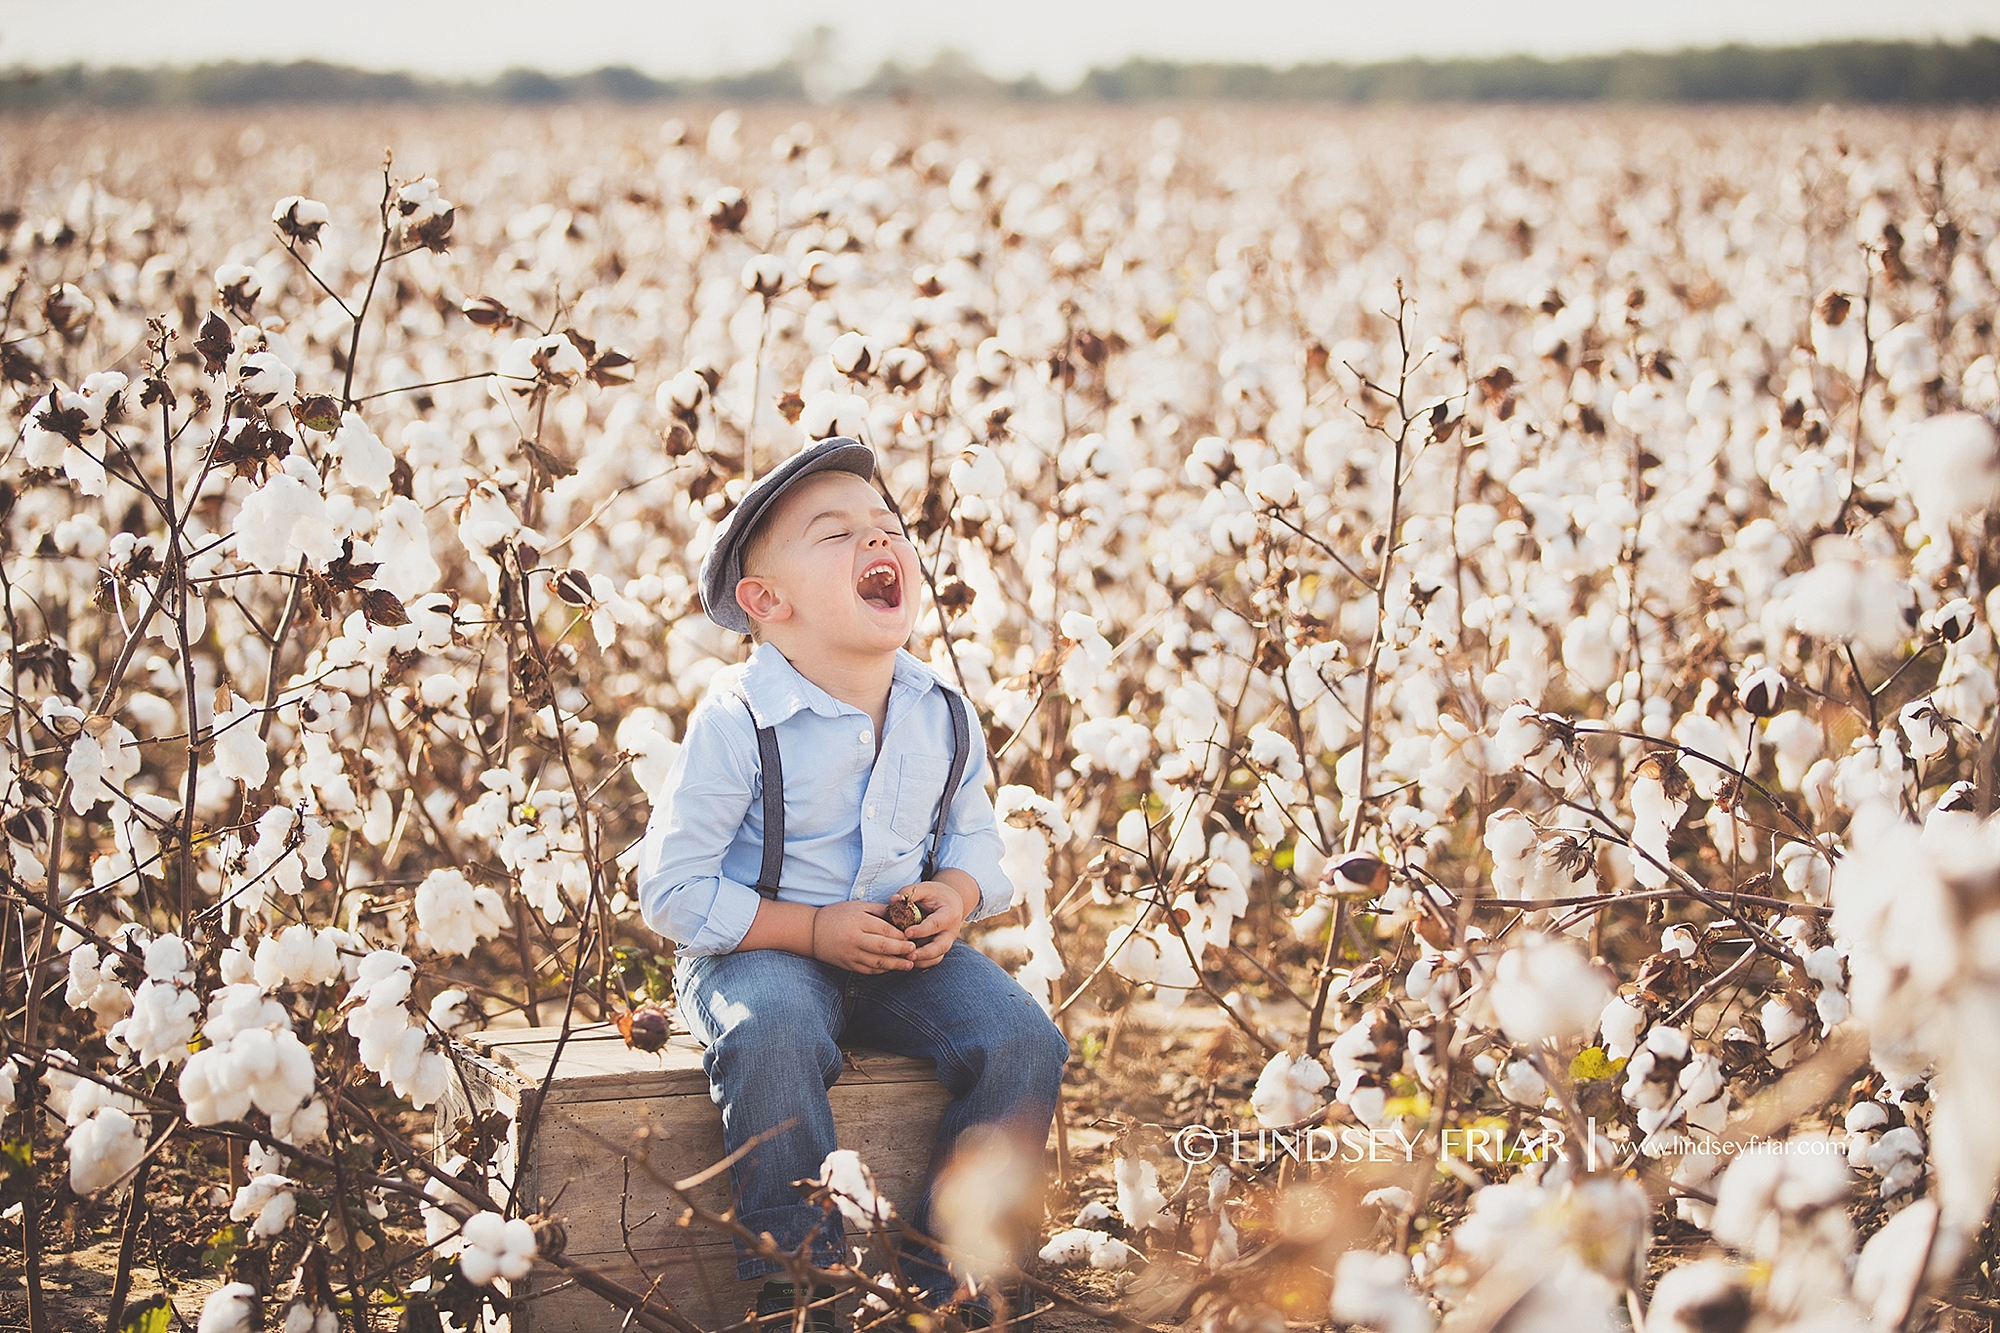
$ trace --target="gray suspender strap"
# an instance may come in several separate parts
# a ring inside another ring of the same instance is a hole
[[[937,857],[945,831],[952,800],[963,775],[969,752],[969,726],[963,711],[970,703],[962,703],[950,689],[943,692],[951,722],[953,738],[953,755],[948,776],[935,818],[930,845],[927,852],[922,873],[925,880],[934,878]]]
[[[757,889],[765,897],[776,899],[779,891],[785,833],[782,760],[774,729],[757,723],[753,709],[752,717],[758,743],[763,790],[763,834],[762,861]]]
[[[782,760],[774,729],[756,722],[756,714],[744,697],[756,730],[763,789],[763,830],[762,863],[756,890],[765,897],[777,898],[782,868],[785,831]],[[949,773],[937,810],[923,868],[923,878],[932,879],[955,790],[962,779],[969,754],[969,726],[963,705],[949,689],[943,691],[953,732],[953,753]]]

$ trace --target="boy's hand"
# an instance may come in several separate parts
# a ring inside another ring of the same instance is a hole
[[[818,908],[812,928],[812,955],[816,960],[856,972],[872,974],[913,968],[918,948],[886,920],[887,904],[850,900]]]
[[[949,950],[957,937],[968,910],[964,892],[950,883],[931,879],[912,885],[899,893],[922,909],[923,920],[901,932],[911,941],[915,941],[914,966],[926,969],[938,962]]]

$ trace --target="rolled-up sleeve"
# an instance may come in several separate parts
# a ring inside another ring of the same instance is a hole
[[[681,953],[692,955],[727,954],[740,946],[758,911],[760,896],[754,886],[724,876],[721,863],[743,823],[756,790],[755,758],[721,700],[710,700],[691,715],[687,734],[656,801],[641,850],[637,883],[642,918],[652,930],[675,941]]]
[[[959,869],[972,877],[979,886],[981,897],[978,907],[966,920],[978,920],[1009,909],[1013,903],[1014,887],[1001,866],[1002,846],[993,805],[987,790],[989,766],[984,743],[978,740],[975,720],[975,741],[963,776],[954,795],[937,863],[940,867]],[[950,699],[951,707],[961,707],[961,699]]]

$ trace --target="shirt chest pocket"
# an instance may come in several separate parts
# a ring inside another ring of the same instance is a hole
[[[915,841],[923,839],[931,830],[949,773],[948,760],[929,756],[906,755],[901,758],[896,800],[891,822],[892,829],[901,837]]]

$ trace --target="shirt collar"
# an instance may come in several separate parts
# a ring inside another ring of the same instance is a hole
[[[804,709],[829,718],[845,715],[866,716],[856,707],[836,699],[800,673],[776,647],[768,642],[757,645],[742,672],[741,686],[759,726],[776,726]],[[888,719],[890,726],[917,699],[941,683],[933,670],[905,649],[896,650]]]

